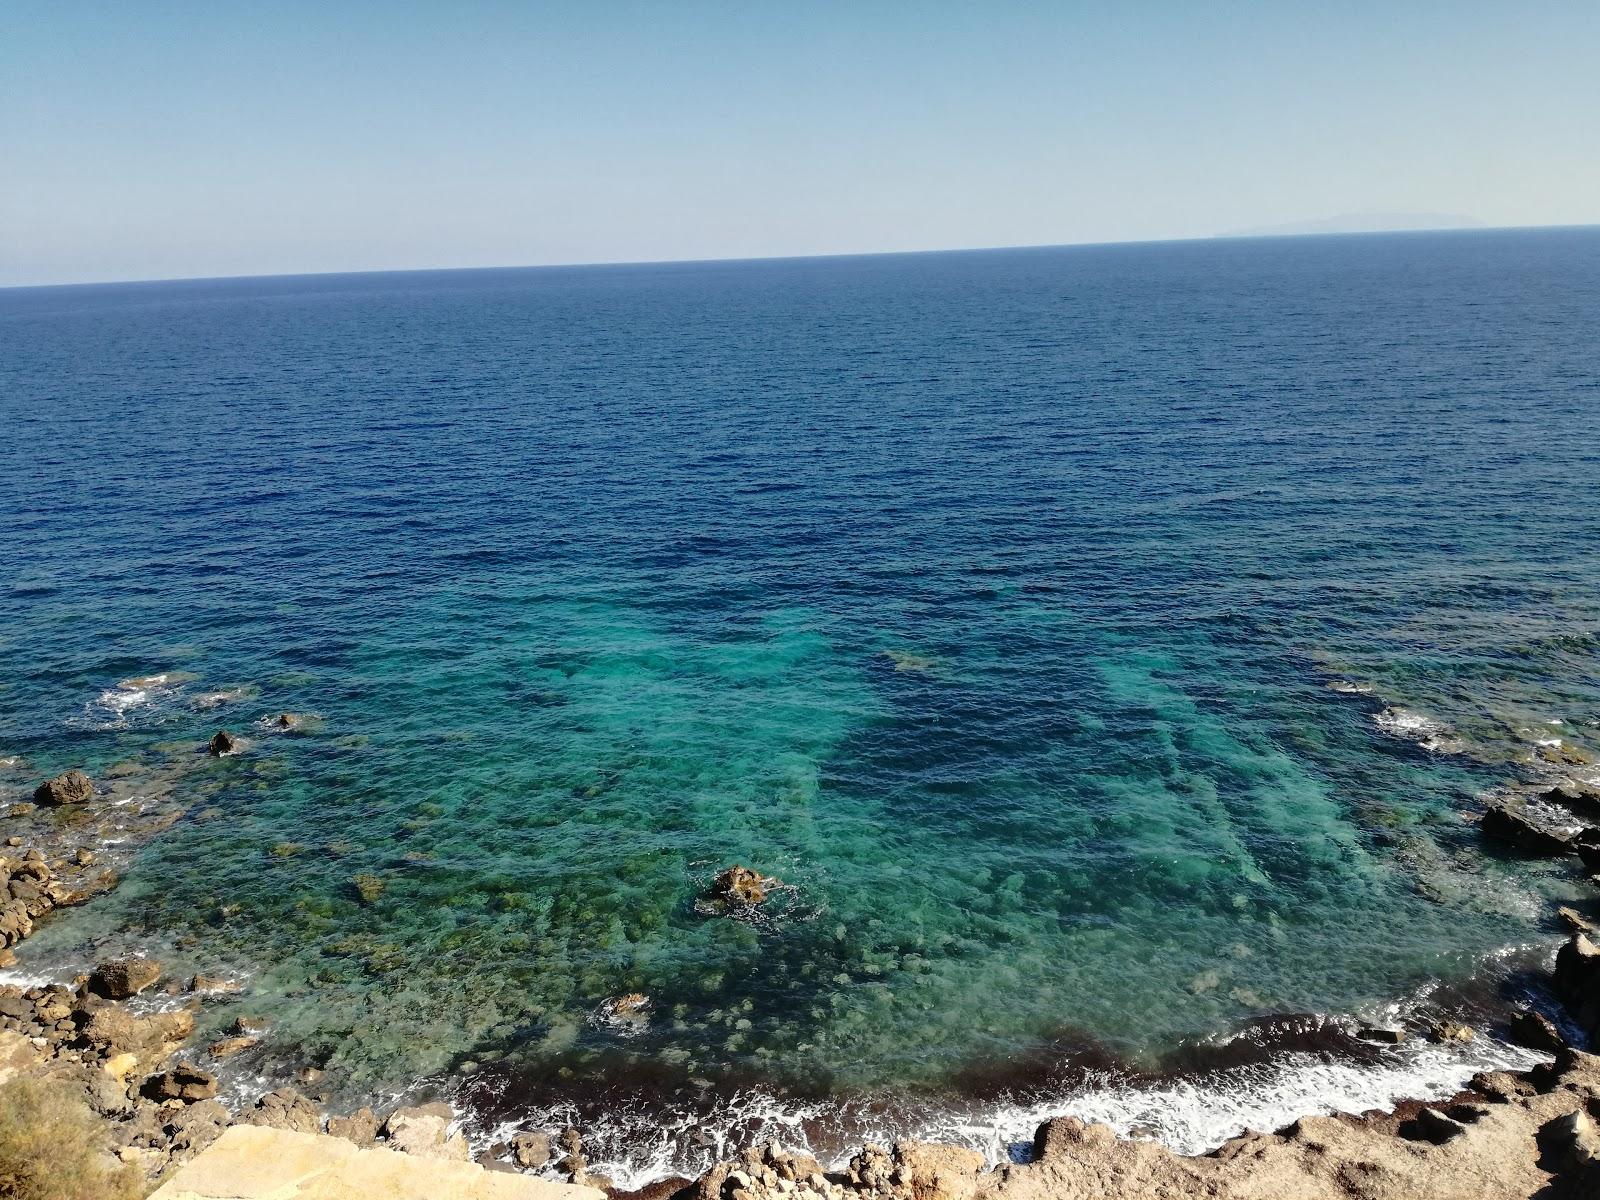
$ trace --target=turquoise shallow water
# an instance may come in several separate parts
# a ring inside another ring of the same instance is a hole
[[[1487,955],[1550,938],[1539,897],[1563,884],[1529,865],[1483,857],[1465,817],[1487,790],[1540,774],[1539,741],[1600,750],[1600,574],[1593,419],[1600,406],[1600,233],[1555,231],[1314,239],[751,263],[229,281],[0,292],[4,595],[0,747],[13,797],[69,765],[192,801],[180,823],[136,850],[118,892],[51,925],[24,948],[30,970],[129,945],[251,979],[248,997],[208,1016],[266,1013],[274,1032],[242,1077],[320,1063],[336,1096],[459,1078],[497,1115],[575,1095],[649,1097],[736,1086],[807,1098],[974,1097],[1002,1075],[1085,1052],[1149,1066],[1186,1044],[1272,1014],[1350,1012],[1483,975]],[[753,921],[704,916],[693,902],[717,869],[737,860],[790,883]],[[638,990],[653,1006],[639,1029],[596,1018],[604,999]],[[247,735],[244,752],[215,762],[193,751],[218,726]],[[316,717],[288,735],[257,722],[285,710]],[[380,878],[383,895],[364,904],[355,874]]]

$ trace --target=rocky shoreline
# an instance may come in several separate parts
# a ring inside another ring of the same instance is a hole
[[[1059,1117],[1038,1128],[1030,1161],[989,1166],[971,1149],[914,1142],[865,1147],[840,1170],[769,1144],[691,1180],[664,1180],[633,1196],[682,1200],[853,1200],[965,1200],[1143,1196],[1445,1198],[1600,1195],[1600,1058],[1568,1045],[1560,1023],[1526,1008],[1512,1020],[1511,1039],[1555,1058],[1522,1074],[1484,1073],[1446,1103],[1399,1105],[1394,1111],[1303,1119],[1273,1134],[1246,1133],[1206,1155],[1185,1158],[1151,1141],[1120,1138],[1109,1127]],[[237,991],[237,984],[200,975],[173,980],[149,958],[129,957],[101,962],[68,984],[0,987],[0,1086],[19,1077],[39,1080],[85,1106],[104,1127],[104,1145],[117,1164],[155,1187],[219,1142],[230,1127],[246,1126],[388,1150],[439,1163],[477,1163],[490,1172],[520,1172],[620,1194],[609,1179],[588,1170],[581,1129],[524,1129],[486,1146],[471,1147],[455,1111],[442,1103],[332,1116],[294,1087],[277,1087],[235,1113],[219,1100],[217,1075],[206,1068],[256,1044],[261,1031],[243,1018],[219,1041],[192,1047],[197,1016],[214,997]],[[118,876],[93,849],[74,845],[76,831],[112,823],[127,841],[152,836],[183,813],[169,796],[151,808],[91,815],[102,789],[80,771],[43,781],[12,818],[31,818],[36,844],[14,834],[0,850],[0,967],[16,963],[14,950],[54,909],[80,904],[117,886]],[[1492,803],[1480,822],[1484,838],[1511,853],[1565,858],[1600,873],[1600,788],[1570,780]],[[1589,918],[1572,908],[1559,910],[1571,933],[1557,957],[1550,987],[1590,1044],[1600,1043],[1600,946]],[[757,905],[781,882],[736,865],[719,876],[706,902],[713,911]],[[642,994],[617,1001],[619,1021],[650,1002]],[[228,754],[234,741],[221,733],[201,753]],[[1436,1039],[1471,1038],[1474,1032],[1460,1026],[1432,1031]],[[1372,1029],[1361,1033],[1373,1041],[1398,1040],[1400,1031]],[[147,997],[160,993],[171,1004],[153,1009]]]

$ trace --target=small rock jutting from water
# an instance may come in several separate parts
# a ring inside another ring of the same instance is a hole
[[[40,784],[33,793],[34,803],[46,806],[60,806],[83,803],[91,799],[94,793],[93,783],[85,773],[79,770],[70,770]]]
[[[596,1013],[596,1023],[628,1034],[642,1031],[648,1024],[651,1001],[645,993],[630,993],[603,1001]]]
[[[552,1157],[552,1142],[549,1134],[539,1131],[524,1131],[514,1134],[510,1140],[511,1151],[516,1165],[525,1170],[536,1170],[548,1164]]]
[[[219,757],[235,752],[237,744],[236,740],[227,730],[218,730],[209,741],[208,746],[209,753],[214,756]]]
[[[161,974],[160,963],[147,958],[132,956],[102,963],[96,967],[89,977],[88,985],[91,992],[107,999],[122,1000],[137,994],[157,982]]]
[[[1485,812],[1481,825],[1484,836],[1528,853],[1549,856],[1560,856],[1573,852],[1575,839],[1573,834],[1548,827],[1539,821],[1523,801],[1514,800],[1492,805]]]
[[[709,898],[730,909],[741,909],[754,907],[763,903],[774,888],[783,886],[782,881],[774,877],[764,876],[749,868],[736,864],[719,873],[713,882]]]

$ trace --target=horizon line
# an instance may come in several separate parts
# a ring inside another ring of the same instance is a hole
[[[943,254],[972,254],[1025,250],[1084,249],[1222,241],[1283,241],[1370,237],[1419,236],[1600,229],[1600,221],[1592,223],[1418,228],[1288,233],[1219,233],[1181,237],[1139,238],[1089,242],[1031,243],[890,250],[646,259],[624,259],[442,267],[385,267],[349,270],[305,271],[91,280],[48,283],[0,284],[0,293],[28,290],[211,283],[256,280],[324,279],[355,276],[402,274],[434,274],[506,271],[562,270],[610,267],[678,266],[892,257]]]

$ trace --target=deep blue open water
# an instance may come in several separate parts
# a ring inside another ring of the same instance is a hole
[[[249,1010],[274,1022],[267,1045],[232,1070],[265,1081],[315,1061],[334,1097],[453,1085],[499,1119],[590,1094],[652,1114],[700,1094],[753,1096],[820,1129],[848,1098],[889,1126],[917,1104],[975,1105],[1007,1073],[1081,1053],[1137,1068],[1273,1013],[1353,1014],[1482,979],[1507,949],[1536,956],[1553,937],[1542,898],[1565,885],[1552,872],[1483,855],[1468,818],[1492,789],[1545,774],[1539,743],[1600,752],[1600,230],[1285,239],[754,262],[209,281],[0,291],[0,755],[8,804],[48,773],[79,765],[122,790],[194,797],[180,822],[132,852],[117,892],[55,921],[24,947],[22,967],[45,972],[109,949],[144,948],[181,967],[248,976],[248,995],[207,1011],[214,1028]],[[739,861],[790,883],[753,921],[703,915],[694,901],[716,870]],[[652,998],[643,1027],[608,1025],[596,1006],[628,991]],[[215,761],[194,749],[218,727],[248,738],[241,753]],[[259,723],[285,710],[308,717],[292,734]],[[363,904],[355,874],[378,876],[383,894]]]

